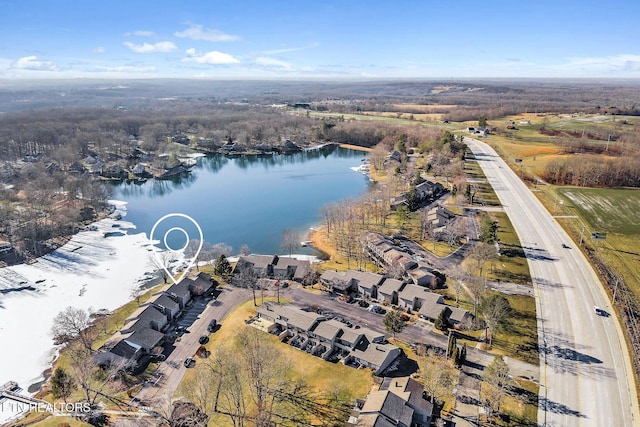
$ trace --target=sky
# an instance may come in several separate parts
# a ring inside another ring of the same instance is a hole
[[[498,78],[640,78],[640,0],[595,0],[438,0],[339,0],[309,1],[259,0],[0,0],[0,79],[55,78],[201,78],[224,79],[291,79]]]

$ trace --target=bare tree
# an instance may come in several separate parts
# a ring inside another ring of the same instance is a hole
[[[432,404],[436,399],[440,399],[444,396],[444,392],[453,384],[453,376],[448,368],[451,362],[445,357],[445,354],[439,354],[431,349],[420,349],[418,356],[418,365],[424,381],[424,386],[425,390],[430,397]]]
[[[93,353],[83,346],[73,345],[69,350],[68,354],[72,362],[71,366],[73,377],[84,393],[85,399],[92,407],[95,406],[98,398],[102,397],[113,401],[113,396],[108,392],[107,387],[117,378],[128,369],[133,367],[133,361],[122,360],[99,366],[94,358]]]
[[[483,376],[480,395],[481,403],[484,408],[488,418],[491,420],[495,414],[499,413],[501,405],[514,383],[510,375],[509,367],[506,363],[501,355],[497,355],[494,359],[487,367]]]
[[[467,278],[467,287],[470,291],[473,302],[474,312],[474,317],[477,317],[477,310],[483,298],[486,293],[486,289],[483,282],[480,278],[473,276],[469,275]]]
[[[481,243],[475,246],[470,255],[470,258],[474,260],[480,276],[482,275],[482,271],[486,263],[497,259],[497,254],[495,246],[491,244]]]
[[[74,339],[78,338],[82,344],[87,350],[91,350],[95,337],[93,332],[89,327],[91,322],[88,313],[84,310],[69,306],[60,312],[54,318],[51,333],[56,341],[63,342],[68,342]]]
[[[464,283],[467,279],[468,275],[460,265],[458,265],[449,272],[449,276],[454,279],[454,288],[456,296],[456,306],[460,305],[459,304],[459,297],[460,291]]]
[[[489,346],[491,346],[494,333],[505,322],[512,311],[509,301],[503,296],[499,294],[493,294],[483,300],[480,310],[487,326],[489,330]]]
[[[291,257],[293,249],[299,248],[301,244],[300,241],[300,234],[297,229],[288,228],[283,231],[281,242],[281,248],[288,249],[289,255]]]

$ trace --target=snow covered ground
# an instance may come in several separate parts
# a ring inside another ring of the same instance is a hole
[[[23,390],[43,379],[42,373],[49,367],[56,351],[50,332],[53,318],[62,310],[69,306],[95,311],[102,309],[113,310],[132,299],[132,291],[154,278],[158,269],[154,264],[151,246],[145,233],[136,233],[134,224],[113,218],[103,219],[90,227],[91,231],[81,231],[61,248],[29,265],[20,265],[0,269],[0,385],[15,380]],[[115,202],[118,213],[126,214],[126,206],[120,202]],[[29,287],[19,291],[8,291],[11,289]],[[104,237],[107,231],[110,237]]]

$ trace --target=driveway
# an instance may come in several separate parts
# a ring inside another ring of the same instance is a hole
[[[211,319],[221,320],[234,308],[240,304],[252,298],[251,292],[246,289],[241,289],[230,286],[226,286],[215,291],[216,299],[211,301],[200,299],[195,301],[178,322],[179,325],[186,326],[188,332],[180,335],[164,362],[160,363],[151,380],[147,382],[135,397],[140,406],[163,408],[170,402],[187,370],[182,362],[188,357],[193,357],[200,345],[198,340],[201,335],[208,335],[207,327]],[[222,323],[220,327],[225,327]]]

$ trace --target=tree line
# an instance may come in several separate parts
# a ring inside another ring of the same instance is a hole
[[[551,160],[545,167],[543,178],[552,184],[563,185],[571,185],[587,187],[640,187],[640,156],[609,158],[593,155],[581,155]]]

